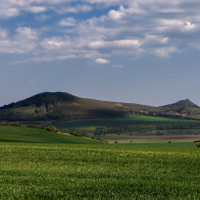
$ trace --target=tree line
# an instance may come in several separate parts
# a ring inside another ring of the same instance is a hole
[[[95,127],[91,127],[89,128],[75,128],[75,132],[77,133],[84,134],[90,133],[94,133],[96,129]]]
[[[116,127],[103,127],[102,133],[104,134],[109,133],[117,133],[130,132],[141,133],[145,133],[149,132],[150,133],[154,131],[157,131],[166,130],[169,132],[171,131],[169,130],[174,130],[191,129],[199,129],[200,127],[200,123],[183,123],[179,124],[168,124],[154,125],[156,124],[150,125],[131,125]]]
[[[127,125],[129,126],[119,127],[103,127],[103,129],[102,133],[114,133],[129,132],[133,132],[144,133],[151,132],[156,130],[156,126],[154,125],[147,125],[149,126],[141,125]]]

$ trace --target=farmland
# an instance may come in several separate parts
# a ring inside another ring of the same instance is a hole
[[[89,199],[100,198],[98,199],[106,198],[125,199],[129,198],[144,199],[198,199],[200,190],[199,177],[199,172],[200,158],[199,149],[195,148],[142,146],[107,145],[61,144],[18,143],[12,143],[0,142],[0,158],[0,182],[1,186],[0,191],[0,199],[27,199],[59,199],[63,198],[70,199],[81,199],[85,198]]]
[[[11,126],[0,126],[0,143],[1,141],[6,142],[23,142],[28,143],[26,142],[39,143],[59,143],[78,144],[100,144],[102,143],[94,140],[93,140],[77,137],[76,137],[69,135],[65,135],[53,132],[51,132],[41,129],[25,127]]]
[[[66,121],[54,123],[52,124],[61,130],[66,128],[70,130],[70,131],[74,131],[75,128],[80,127],[84,128],[91,127],[95,127],[96,129],[96,133],[98,133],[102,131],[104,126],[105,127],[113,127],[118,126],[118,127],[122,126],[135,125],[149,125],[154,124],[158,126],[162,126],[164,124],[169,124],[176,125],[184,123],[185,124],[190,124],[192,123],[199,124],[200,122],[199,120],[192,120],[173,118],[164,117],[150,116],[141,115],[138,115],[134,116],[119,118],[105,118],[78,120]]]
[[[200,135],[182,135],[178,134],[160,135],[140,135],[112,134],[102,135],[103,139],[108,140],[110,144],[88,139],[48,131],[43,129],[6,125],[0,127],[0,199],[105,199],[198,199],[200,191],[199,177],[200,153],[193,140],[200,139]],[[117,139],[118,143],[114,143]]]

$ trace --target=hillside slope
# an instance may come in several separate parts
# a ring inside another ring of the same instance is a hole
[[[111,117],[121,117],[128,116],[129,109],[125,106],[120,106],[114,103],[95,100],[80,98],[67,93],[61,92],[44,92],[46,93],[41,93],[33,96],[24,100],[4,106],[0,108],[0,120],[17,121],[30,121],[61,120],[65,120],[90,118]]]
[[[177,103],[159,107],[155,107],[131,103],[127,103],[111,102],[89,99],[82,98],[63,92],[45,92],[33,96],[21,101],[4,106],[0,108],[0,121],[58,121],[79,119],[102,118],[125,117],[129,116],[130,114],[134,115],[138,113],[148,115],[168,116],[173,117],[191,118],[200,119],[200,108],[188,99],[179,101]]]
[[[199,108],[199,106],[198,106],[188,99],[184,100],[181,100],[173,104],[169,104],[162,107],[172,108],[176,108],[180,107],[187,108]]]

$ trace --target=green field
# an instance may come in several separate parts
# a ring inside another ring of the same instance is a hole
[[[25,142],[44,143],[60,143],[79,144],[100,144],[103,142],[96,141],[94,140],[77,137],[72,136],[68,135],[64,135],[53,132],[50,132],[42,129],[30,128],[26,127],[8,126],[0,126],[0,143],[1,141],[6,142]]]
[[[59,144],[9,143],[1,142],[0,145],[0,199],[163,199],[199,199],[200,191],[199,175],[200,157],[200,149],[196,148],[188,148],[140,146],[109,145]]]
[[[137,125],[149,125],[153,124],[158,125],[167,124],[172,123],[170,124],[189,123],[199,123],[200,121],[198,120],[192,120],[173,118],[163,117],[151,116],[139,115],[135,115],[137,116],[133,116],[121,118],[104,118],[79,120],[65,121],[52,124],[61,130],[66,128],[70,130],[70,131],[74,131],[75,128],[79,127],[86,128],[91,127],[95,127],[96,129],[96,133],[98,133],[102,130],[104,126],[113,127],[118,126]]]

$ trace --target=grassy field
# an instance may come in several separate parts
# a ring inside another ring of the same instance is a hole
[[[200,121],[196,120],[190,120],[173,118],[161,117],[154,116],[136,115],[137,116],[133,116],[121,118],[106,118],[81,120],[65,121],[52,124],[61,130],[66,128],[70,130],[70,131],[74,131],[75,128],[79,127],[86,128],[91,127],[95,127],[96,129],[96,133],[98,133],[102,130],[104,126],[113,127],[117,126],[136,125],[148,125],[153,124],[158,125],[163,124],[167,124],[172,123],[170,124],[187,123],[195,123],[195,122],[199,123]]]
[[[25,142],[44,143],[60,143],[79,144],[100,144],[103,142],[100,142],[93,140],[77,137],[72,136],[68,135],[64,135],[53,132],[50,132],[42,129],[30,128],[26,127],[6,126],[0,126],[0,143],[1,141],[6,142]]]
[[[115,145],[57,144],[11,143],[1,142],[0,145],[0,199],[97,199],[177,199],[199,199],[200,191],[199,175],[200,157],[200,149],[196,148],[168,147],[136,146]]]

